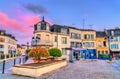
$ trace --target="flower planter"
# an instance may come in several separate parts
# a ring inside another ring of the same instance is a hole
[[[34,63],[38,63],[40,61],[37,59],[33,59]]]
[[[12,74],[20,75],[32,77],[38,77],[42,75],[50,72],[63,67],[67,66],[67,61],[58,61],[60,62],[56,62],[48,64],[47,64],[40,66],[29,65],[29,63],[26,67],[26,65],[14,66],[12,69]]]

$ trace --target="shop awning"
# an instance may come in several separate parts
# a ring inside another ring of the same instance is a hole
[[[72,50],[88,50],[85,48],[72,48]]]
[[[83,50],[88,50],[85,48],[76,48],[72,47],[74,48],[66,48],[66,50],[77,50],[75,51],[80,50],[78,51]]]

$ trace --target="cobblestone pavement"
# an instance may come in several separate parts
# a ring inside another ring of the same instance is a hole
[[[112,62],[111,65],[115,68],[120,71],[120,60],[115,60],[113,64]]]
[[[96,61],[93,61],[88,60],[84,61],[76,61],[73,63],[69,63],[68,66],[65,67],[60,69],[44,75],[39,78],[35,78],[38,79],[120,79],[120,71],[115,68],[105,61],[100,60]],[[9,74],[0,74],[0,79],[34,79],[32,78],[26,77],[13,75]]]

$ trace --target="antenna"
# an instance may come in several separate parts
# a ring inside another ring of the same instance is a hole
[[[89,26],[91,30],[93,28],[93,24],[89,24],[88,26]]]
[[[84,30],[85,24],[85,19],[83,19],[83,24],[82,25]]]

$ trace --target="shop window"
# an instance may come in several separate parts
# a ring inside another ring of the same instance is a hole
[[[105,51],[106,54],[108,54],[108,51]]]
[[[104,51],[102,51],[102,54],[104,54]]]

